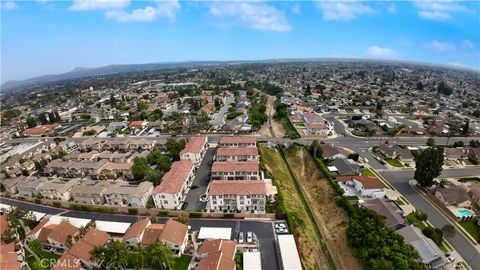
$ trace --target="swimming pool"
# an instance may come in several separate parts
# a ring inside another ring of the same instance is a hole
[[[458,208],[457,213],[459,217],[464,217],[471,216],[475,214],[473,211],[466,209],[459,209]]]

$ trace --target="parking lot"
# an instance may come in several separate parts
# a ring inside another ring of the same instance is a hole
[[[215,148],[209,148],[206,153],[200,165],[197,169],[194,181],[193,180],[192,186],[198,186],[198,188],[191,189],[187,195],[185,202],[188,203],[186,210],[191,211],[197,211],[206,209],[207,202],[200,202],[199,200],[200,196],[206,193],[209,181],[210,165],[213,160],[215,152]]]

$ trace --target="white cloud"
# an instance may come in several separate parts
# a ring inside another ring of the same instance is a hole
[[[384,48],[377,46],[372,46],[368,48],[366,52],[366,55],[374,58],[389,58],[389,59],[398,57],[398,53],[394,50],[389,48]]]
[[[460,43],[461,48],[464,49],[474,49],[475,47],[475,43],[469,40],[462,40]]]
[[[452,43],[448,42],[443,42],[435,40],[432,40],[432,41],[426,44],[423,46],[437,52],[442,52],[442,53],[455,51],[456,50],[456,46]]]
[[[292,12],[296,14],[300,14],[301,13],[301,9],[299,4],[295,4],[292,8]]]
[[[396,5],[393,3],[391,3],[387,8],[387,10],[388,12],[394,14],[392,13],[396,13]]]
[[[374,11],[371,7],[360,2],[347,1],[341,2],[325,1],[327,2],[318,2],[318,6],[322,12],[323,16],[322,16],[324,20],[331,21],[349,21],[357,18],[359,15],[370,14],[374,13]]]
[[[130,0],[74,0],[73,4],[68,8],[72,11],[78,11],[99,10],[103,10],[122,9],[130,5]]]
[[[209,9],[209,13],[215,17],[226,18],[233,18],[234,22],[232,23],[254,29],[281,32],[286,32],[291,31],[292,28],[287,19],[284,12],[272,6],[263,3],[253,2],[241,3],[243,2],[219,2],[217,3],[213,3]]]
[[[180,5],[178,1],[157,1],[157,4],[154,6],[147,6],[143,8],[136,9],[130,12],[114,10],[107,11],[105,15],[106,19],[113,20],[120,22],[148,22],[156,20],[158,18],[163,18],[167,19],[171,22],[175,21],[176,17],[176,13],[180,10]]]
[[[1,3],[1,9],[4,10],[13,10],[19,7],[18,6],[14,1],[6,1],[8,2]]]
[[[444,21],[453,19],[452,13],[459,12],[464,12],[468,10],[465,6],[461,5],[455,1],[416,1],[415,5],[419,11],[418,12],[419,17],[425,19],[429,20]]]

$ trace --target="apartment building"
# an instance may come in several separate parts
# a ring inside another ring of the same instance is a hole
[[[225,147],[256,147],[256,138],[252,136],[232,136],[230,137],[222,137],[220,140],[218,145],[220,148]]]
[[[38,191],[42,196],[46,198],[58,200],[69,201],[71,197],[71,192],[74,187],[79,183],[79,179],[54,179],[46,182],[38,188]]]
[[[214,211],[257,211],[260,213],[265,213],[266,191],[266,184],[262,181],[237,181],[219,180],[211,182],[208,188],[207,193],[209,197],[207,208]]]
[[[169,209],[179,209],[184,201],[190,188],[194,178],[194,165],[192,161],[188,160],[181,160],[173,163],[170,170],[162,177],[162,182],[153,191],[152,195],[156,208]]]
[[[124,206],[141,207],[145,207],[146,204],[153,190],[153,183],[146,181],[142,182],[136,186],[125,181],[115,181],[112,185],[107,188],[104,193],[105,197],[106,203],[112,205]]]
[[[259,165],[259,161],[240,161],[242,162],[234,161],[218,161],[213,163],[211,170],[211,176],[212,180],[260,180]]]
[[[217,149],[215,160],[218,161],[258,161],[259,159],[258,151],[256,147],[252,147],[232,148],[227,148],[223,147]]]
[[[41,186],[45,184],[47,180],[47,178],[25,178],[24,180],[17,183],[16,186],[17,191],[19,196],[35,196],[39,194],[40,194],[38,190]]]
[[[82,180],[71,192],[71,196],[73,201],[78,203],[93,204],[98,204],[100,205],[105,203],[105,199],[104,194],[106,189],[112,185],[112,182],[108,181],[94,180]]]
[[[183,160],[189,160],[193,162],[194,166],[199,166],[207,150],[207,142],[208,140],[206,136],[192,136],[194,137],[190,137],[185,147],[180,153],[180,159]]]

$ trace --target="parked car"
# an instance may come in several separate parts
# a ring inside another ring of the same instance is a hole
[[[249,243],[253,242],[253,233],[249,231],[248,233],[247,231],[247,243]]]
[[[242,232],[239,233],[238,242],[239,244],[243,244],[244,242],[244,233]]]
[[[188,202],[184,202],[181,207],[181,210],[186,210],[186,209],[188,206]]]
[[[275,232],[278,234],[288,234],[288,229],[286,228],[278,228],[274,230],[276,231]]]
[[[208,201],[208,197],[207,194],[204,194],[200,196],[199,200],[202,202],[207,202]]]
[[[275,229],[286,228],[286,224],[282,223],[275,223]]]

